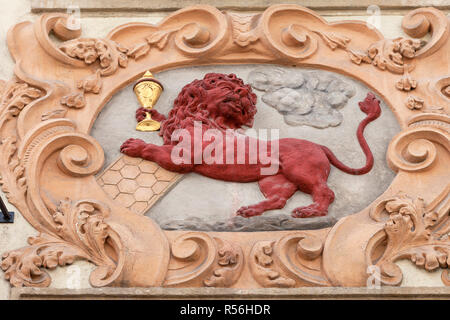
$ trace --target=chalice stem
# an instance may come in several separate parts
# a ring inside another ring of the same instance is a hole
[[[150,113],[148,112],[146,112],[146,118],[138,123],[135,130],[147,132],[152,131],[156,131],[160,129],[160,122],[157,121],[152,119]]]

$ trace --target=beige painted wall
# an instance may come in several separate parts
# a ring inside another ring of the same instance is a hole
[[[14,63],[9,54],[6,44],[6,37],[8,29],[16,23],[27,20],[34,21],[38,15],[31,13],[30,0],[0,0],[0,8],[2,8],[0,15],[0,53],[1,59],[0,79],[7,80],[13,76]],[[135,12],[122,12],[118,13],[112,12],[91,12],[81,15],[81,20],[84,37],[104,37],[113,27],[129,21],[141,21],[151,23],[156,23],[168,13],[162,12],[143,13]],[[50,271],[52,280],[51,288],[86,288],[90,287],[88,279],[90,271],[94,267],[89,263],[81,261],[70,266]],[[25,246],[27,238],[37,233],[20,214],[17,214],[14,224],[0,224],[0,253]],[[404,275],[402,286],[443,286],[439,271],[431,273],[418,269],[408,261],[401,261],[399,265],[403,271]],[[370,21],[377,23],[379,28],[387,38],[393,38],[403,35],[401,28],[401,16],[389,14],[384,15],[382,10],[381,15]],[[8,299],[10,294],[9,282],[5,281],[2,273],[0,281],[0,299]],[[367,21],[368,16],[343,16],[341,12],[338,16],[323,15],[329,21],[352,19]],[[10,210],[18,211],[7,203]],[[6,200],[5,195],[1,192],[2,199]],[[378,1],[373,0],[374,4]]]

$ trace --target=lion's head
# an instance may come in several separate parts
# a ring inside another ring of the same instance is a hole
[[[174,130],[184,128],[188,126],[193,125],[194,121],[199,121],[203,124],[211,128],[224,129],[236,129],[244,126],[252,126],[255,113],[256,113],[256,96],[249,85],[244,84],[243,80],[239,78],[234,74],[209,73],[201,80],[195,80],[183,87],[175,101],[174,106],[170,112],[167,119],[162,124],[160,133],[163,137],[165,144],[171,144],[171,136]]]

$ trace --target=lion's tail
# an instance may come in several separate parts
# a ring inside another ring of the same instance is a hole
[[[378,118],[381,113],[381,109],[378,101],[373,93],[368,93],[364,101],[359,102],[360,109],[367,114],[366,118],[362,120],[358,127],[357,132],[357,138],[362,149],[366,157],[366,163],[364,167],[356,169],[347,166],[337,159],[337,158],[330,149],[324,146],[321,146],[327,157],[332,165],[341,170],[349,174],[356,175],[360,175],[364,174],[368,172],[372,169],[374,161],[373,155],[363,135],[365,127],[371,122]]]

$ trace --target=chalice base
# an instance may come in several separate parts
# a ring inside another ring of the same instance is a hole
[[[145,119],[141,121],[136,125],[136,130],[138,131],[147,132],[158,131],[160,128],[160,122],[157,121],[152,119]]]

